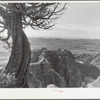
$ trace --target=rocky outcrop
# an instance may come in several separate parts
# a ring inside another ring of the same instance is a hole
[[[98,78],[92,82],[88,84],[87,85],[88,88],[92,88],[90,87],[94,88],[93,87],[95,88],[96,87],[100,87],[100,76],[98,76]]]
[[[93,65],[85,64],[76,63],[75,66],[79,66],[78,67],[85,76],[89,76],[95,79],[100,75],[100,71],[98,67],[97,69],[97,67]]]
[[[50,84],[46,87],[49,88],[59,88],[53,84]]]
[[[87,64],[89,64],[91,61],[93,57],[93,56],[94,55],[83,53],[80,55],[75,56],[76,61],[80,63]]]
[[[40,80],[38,77],[39,73],[35,70],[38,70],[39,71],[38,67],[36,67],[37,62],[42,62],[38,59],[40,58],[42,57],[40,56],[45,57],[46,61],[48,61],[48,62],[43,64],[43,66],[45,66],[45,68],[44,68],[46,73],[49,73],[49,70],[51,74],[51,72],[55,73],[56,78],[57,76],[62,77],[57,80],[61,80],[61,78],[65,81],[62,83],[65,83],[65,87],[80,87],[83,79],[83,77],[82,79],[83,75],[80,70],[77,66],[77,64],[75,67],[76,62],[75,64],[75,59],[71,52],[70,51],[58,49],[59,50],[48,50],[44,48],[42,49],[34,52],[31,59],[31,63],[34,62],[32,66],[33,69],[31,69],[32,73],[38,76],[35,76]],[[52,77],[47,79],[49,83],[44,86],[42,87],[44,87],[50,83],[49,81],[50,80],[53,79],[51,78],[55,76],[50,75],[47,77]],[[59,85],[52,83],[53,84],[57,86],[58,88],[59,86]],[[48,65],[46,64],[49,63]],[[38,66],[40,66],[39,64]],[[34,72],[33,70],[34,68]],[[43,77],[42,78],[43,80]]]
[[[95,66],[99,68],[100,70],[100,53],[98,54],[96,54],[92,59],[90,63],[90,64]]]
[[[43,55],[42,53],[40,57],[39,55],[39,61],[35,63],[31,63],[29,67],[29,74],[27,80],[28,86],[31,87],[37,87],[35,88],[40,87],[46,87],[50,84],[53,84],[57,86],[58,87],[65,87],[65,83],[63,78],[53,69],[50,67],[50,63],[48,61]]]
[[[95,80],[100,74],[100,69],[99,71],[100,61],[100,54],[93,55],[84,53],[85,54],[82,54],[78,56],[75,57],[76,62],[79,62],[77,63],[82,72],[87,76],[93,77]]]
[[[97,67],[100,69],[100,53],[91,55],[92,54],[88,54],[84,53],[80,55],[73,55],[75,56],[75,60],[79,63],[87,64],[96,66]]]
[[[84,79],[85,84],[88,84],[94,81],[95,79],[89,76],[85,76]]]
[[[88,84],[90,82],[94,81],[100,74],[100,70],[96,66],[87,64],[87,63],[85,64],[77,62],[75,58],[71,52],[70,51],[58,49],[59,50],[47,50],[46,48],[42,48],[42,49],[32,52],[31,63],[29,67],[29,72],[28,83],[29,87],[46,87],[50,84],[52,84],[58,87],[81,87],[83,83]],[[93,56],[87,55],[89,56],[84,55],[82,56],[81,54],[80,58],[84,58],[85,63],[85,58],[89,61],[87,62],[91,61],[89,59]],[[38,83],[37,84],[37,85],[34,84]],[[36,82],[33,81],[35,80]]]

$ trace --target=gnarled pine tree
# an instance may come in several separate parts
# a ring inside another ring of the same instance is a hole
[[[62,13],[65,8],[66,4],[54,3],[4,3],[6,4],[2,3],[4,4],[0,4],[0,27],[2,30],[0,32],[5,32],[3,31],[7,30],[7,36],[6,38],[2,38],[1,36],[1,40],[7,42],[9,45],[8,41],[11,36],[12,38],[12,48],[11,55],[10,57],[7,65],[6,68],[7,73],[15,73],[15,76],[17,80],[16,83],[16,87],[25,87],[26,85],[26,79],[28,71],[27,71],[30,61],[30,54],[31,56],[30,46],[27,38],[23,30],[24,27],[30,26],[34,29],[48,29],[55,25],[52,22],[53,20],[58,18]]]

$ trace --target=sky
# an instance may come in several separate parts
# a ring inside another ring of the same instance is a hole
[[[66,10],[65,10],[63,15],[58,19],[56,21],[56,25],[50,30],[34,30],[30,28],[25,29],[25,31],[28,37],[41,38],[62,38],[67,39],[65,38],[72,39],[100,39],[100,2],[94,2],[96,3],[90,2],[80,2],[74,3],[76,2],[71,2],[70,4],[70,1]]]

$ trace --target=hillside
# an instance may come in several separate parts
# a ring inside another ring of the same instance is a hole
[[[87,64],[83,64],[76,62],[75,58],[71,52],[67,50],[60,50],[62,49],[54,50],[48,50],[45,48],[41,48],[43,49],[36,50],[32,52],[31,63],[31,67],[29,67],[30,71],[30,72],[34,74],[35,72],[36,79],[39,80],[40,83],[45,87],[50,84],[53,84],[57,86],[57,87],[81,87],[83,82],[87,81],[87,80],[91,82],[92,77],[94,81],[96,78],[97,80],[97,78],[100,74],[100,70],[96,66]],[[58,77],[59,76],[58,80],[56,80],[56,82],[50,81],[47,79],[46,80],[47,75],[49,79],[51,79],[54,77],[51,75],[49,75],[51,72],[50,70],[54,70],[53,73],[57,73],[55,75]],[[61,78],[59,77],[62,77],[64,81],[62,86],[60,84],[60,86],[55,83],[58,81],[60,82],[61,82]],[[42,72],[43,72],[41,75],[41,65],[42,67]],[[50,73],[45,73],[49,71]],[[40,63],[41,61],[42,65]],[[43,68],[44,65],[44,70]],[[35,71],[34,73],[32,72]],[[51,78],[49,78],[50,76]],[[60,81],[59,80],[60,78]]]
[[[85,64],[93,65],[99,68],[100,70],[100,53],[91,55],[92,54],[83,53],[79,55],[74,55],[77,62]]]
[[[31,61],[29,69],[28,83],[29,87],[48,87],[47,85],[61,87],[84,87],[83,84],[85,81],[85,86],[90,83],[97,79],[100,75],[100,59],[99,46],[98,46],[100,41],[98,40],[73,40],[55,39],[43,39],[39,38],[41,39],[30,39],[31,53]],[[7,50],[7,45],[2,42],[0,42],[1,46],[0,55],[0,68],[5,67],[9,58],[10,54],[10,50],[8,48]],[[44,69],[42,69],[43,74],[42,72],[41,74],[41,63],[43,67],[44,65]],[[30,84],[36,82],[37,86],[34,85],[36,84]],[[42,59],[46,58],[45,59],[45,60]],[[62,49],[57,49],[60,48]],[[42,53],[45,52],[44,54]],[[40,57],[42,56],[43,58]],[[35,78],[34,76],[35,74]]]
[[[99,53],[94,56],[92,58],[91,62],[89,64],[93,65],[99,68],[100,70],[100,53]]]
[[[93,57],[93,55],[85,53],[83,53],[79,55],[75,55],[75,58],[77,62],[80,62],[85,64],[89,64],[91,61]]]

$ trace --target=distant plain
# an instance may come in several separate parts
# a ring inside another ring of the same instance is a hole
[[[100,40],[98,39],[55,39],[51,38],[53,39],[49,38],[45,39],[46,38],[31,38],[30,37],[29,42],[30,40],[31,50],[37,49],[41,49],[40,48],[44,47],[48,49],[53,49],[54,50],[59,48],[68,50],[73,51],[71,52],[77,54],[86,53],[91,54],[100,53]]]
[[[74,54],[78,54],[78,55],[82,53],[95,54],[100,53],[100,40],[98,39],[59,39],[51,38],[53,39],[49,38],[29,38],[30,46],[32,51],[33,50],[40,49],[44,47],[48,49],[55,50],[59,48],[61,49],[65,49],[70,51]],[[0,49],[1,47],[0,52],[0,67],[3,66],[5,66],[6,65],[10,55],[11,51],[11,49],[8,49],[6,44],[0,41]]]

